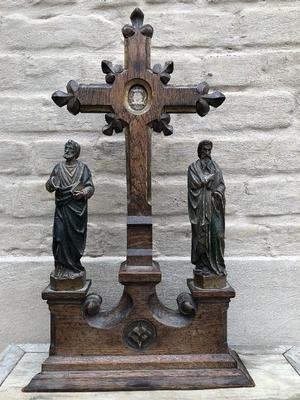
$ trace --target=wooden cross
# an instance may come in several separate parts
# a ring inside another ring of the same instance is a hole
[[[143,25],[144,15],[140,9],[136,8],[130,16],[132,25],[125,25],[122,30],[125,47],[125,58],[124,67],[117,65],[113,66],[111,62],[102,61],[102,69],[106,76],[106,84],[79,84],[72,80],[67,84],[67,93],[56,91],[52,96],[53,101],[60,107],[67,105],[68,111],[75,115],[79,113],[106,113],[105,117],[107,124],[103,129],[103,134],[112,135],[113,131],[120,132],[126,127],[127,194],[128,204],[127,235],[127,260],[122,267],[124,272],[141,272],[158,270],[152,260],[152,221],[151,198],[151,128],[155,131],[169,135],[173,133],[173,128],[169,125],[170,119],[170,113],[197,113],[203,117],[208,113],[210,106],[217,107],[221,105],[226,97],[219,91],[208,94],[209,87],[205,82],[192,86],[173,86],[167,85],[173,70],[173,62],[166,62],[164,66],[157,64],[151,69],[150,60],[150,46],[153,29],[151,25]]]

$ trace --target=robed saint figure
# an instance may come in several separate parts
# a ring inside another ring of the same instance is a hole
[[[94,194],[94,187],[90,170],[87,165],[77,159],[80,153],[80,144],[70,139],[65,145],[64,157],[66,161],[58,163],[54,168],[46,184],[46,189],[51,192],[55,191],[55,201],[56,205],[55,212],[53,230],[53,243],[52,247],[55,263],[54,277],[58,279],[72,279],[84,273],[84,268],[81,263],[81,258],[84,252],[86,242],[87,226],[87,200]]]
[[[225,275],[224,250],[225,214],[225,186],[221,170],[216,162],[211,159],[212,142],[207,140],[199,142],[198,149],[198,159],[189,166],[188,171],[188,206],[189,214],[192,230],[192,238],[191,261],[195,266],[198,274],[207,275]]]

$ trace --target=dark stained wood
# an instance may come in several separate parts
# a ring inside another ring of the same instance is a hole
[[[192,289],[192,296],[197,308],[194,316],[185,316],[162,305],[157,298],[155,290],[156,281],[151,283],[148,278],[145,282],[140,281],[127,283],[119,306],[110,312],[100,312],[96,315],[85,314],[81,305],[76,298],[73,302],[68,299],[59,300],[60,292],[56,292],[56,301],[49,289],[45,291],[44,297],[50,296],[49,305],[51,314],[55,316],[55,326],[51,336],[52,350],[51,355],[43,364],[41,373],[36,376],[24,390],[29,391],[83,391],[100,390],[189,389],[219,387],[253,386],[253,381],[235,354],[227,346],[227,310],[230,298],[234,296],[234,291],[229,285],[223,289],[197,289],[189,282]],[[154,326],[156,333],[156,339],[148,349],[140,351],[125,345],[124,333],[129,324],[141,319],[146,320]],[[126,267],[125,273],[129,273]]]
[[[149,163],[148,160],[150,156],[148,152],[149,133],[148,127],[143,124],[140,120],[137,118],[130,123],[130,135],[127,135],[128,149],[130,157],[127,157],[128,167],[128,216],[151,216],[151,172],[148,167]]]
[[[227,346],[227,311],[230,299],[236,294],[229,285],[219,289],[199,289],[192,279],[187,281],[191,293],[178,295],[179,310],[169,309],[160,302],[156,293],[156,285],[162,280],[159,265],[152,258],[151,160],[151,129],[169,135],[174,132],[170,122],[170,113],[197,113],[203,117],[209,110],[210,106],[217,107],[226,99],[219,91],[208,95],[208,85],[204,83],[192,86],[167,86],[173,71],[173,64],[170,60],[162,66],[157,64],[151,70],[150,45],[153,29],[150,25],[145,25],[142,11],[136,8],[131,15],[131,24],[123,27],[125,50],[124,67],[103,60],[102,67],[107,84],[78,84],[72,80],[67,87],[67,94],[57,90],[52,97],[56,104],[61,107],[65,105],[71,113],[86,112],[104,112],[107,125],[103,129],[104,134],[109,135],[124,130],[126,139],[128,217],[127,222],[127,260],[120,266],[119,281],[125,288],[117,307],[108,311],[102,311],[100,296],[88,293],[90,282],[81,291],[55,292],[48,287],[41,296],[48,301],[51,317],[51,339],[50,356],[43,364],[41,373],[34,377],[24,391],[65,391],[191,389],[226,387],[253,386],[253,381],[236,355]],[[137,105],[129,99],[136,94],[142,99]]]
[[[164,368],[173,369],[221,368],[236,368],[237,363],[230,354],[181,354],[179,355],[153,355],[111,356],[92,356],[66,357],[54,356],[47,359],[43,365],[43,371],[57,371],[62,370],[75,371],[79,369],[83,371],[89,371],[110,370],[113,364],[115,370],[128,369],[126,370],[139,369],[152,370]]]
[[[109,312],[101,312],[95,316],[86,315],[83,310],[78,298],[70,299],[65,299],[64,292],[60,298],[60,292],[56,292],[56,299],[53,298],[53,291],[49,288],[44,291],[44,298],[49,295],[52,300],[48,300],[51,313],[55,315],[55,354],[63,356],[82,355],[136,354],[140,354],[123,343],[123,331],[132,320],[146,319],[156,327],[157,341],[152,345],[150,354],[220,354],[228,352],[226,327],[227,323],[227,310],[230,298],[235,294],[231,287],[215,290],[198,290],[203,296],[196,297],[193,293],[193,298],[196,304],[196,313],[192,316],[185,316],[162,305],[157,298],[155,290],[156,281],[151,282],[148,276],[146,281],[138,280],[139,271],[136,275],[137,283],[127,283],[123,297],[122,306]],[[90,329],[102,325],[106,318],[106,329]],[[159,279],[161,275],[155,276],[152,271],[153,278]],[[125,275],[129,270],[125,269]]]
[[[115,391],[150,390],[168,390],[172,389],[177,390],[224,388],[231,387],[252,386],[241,370],[237,369],[215,369],[199,369],[195,371],[180,369],[174,370],[163,370],[147,371],[141,370],[135,371],[131,371],[129,376],[128,371],[112,372],[97,371],[92,374],[89,372],[50,372],[42,374],[33,380],[30,390],[24,389],[24,391],[47,392],[85,391],[89,392],[100,391]]]
[[[128,267],[127,262],[122,263],[120,268],[119,275],[119,282],[125,285],[131,283],[149,283],[149,285],[154,282],[156,284],[161,281],[161,273],[158,262],[152,261],[152,265],[148,265],[149,263],[142,268],[141,269],[140,259],[141,258],[135,259],[132,257],[131,263]],[[137,263],[136,267],[134,264],[135,260]]]
[[[146,226],[142,225],[129,225],[128,228],[129,235],[128,236],[128,241],[127,243],[128,249],[134,249],[137,247],[140,249],[152,249],[152,229],[151,225]]]

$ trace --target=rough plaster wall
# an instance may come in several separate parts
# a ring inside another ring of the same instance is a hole
[[[48,342],[49,318],[46,304],[40,299],[40,292],[47,283],[52,264],[51,251],[51,234],[54,205],[53,196],[45,192],[44,183],[54,164],[61,159],[64,142],[71,137],[82,144],[82,158],[91,167],[97,191],[89,204],[90,211],[86,266],[95,287],[103,295],[106,308],[117,301],[121,288],[117,282],[118,265],[125,255],[125,163],[123,134],[106,137],[101,134],[101,127],[105,124],[103,115],[81,114],[75,117],[54,105],[49,96],[55,89],[63,89],[70,78],[87,83],[105,81],[99,64],[103,58],[120,63],[123,59],[122,26],[129,21],[129,16],[134,6],[140,6],[146,15],[145,22],[154,26],[152,64],[174,59],[175,67],[171,82],[175,84],[195,83],[205,80],[213,87],[221,90],[228,96],[225,104],[202,120],[197,116],[171,116],[175,132],[172,138],[153,133],[153,200],[155,252],[160,261],[163,273],[163,282],[158,289],[161,297],[168,305],[175,306],[175,299],[180,290],[186,290],[185,279],[193,273],[189,263],[190,243],[190,229],[187,213],[185,173],[188,165],[195,160],[197,143],[207,137],[214,141],[213,155],[223,169],[227,187],[227,217],[226,250],[229,279],[237,291],[237,298],[231,303],[229,317],[229,340],[236,344],[297,344],[300,339],[299,328],[300,192],[299,86],[300,76],[300,5],[298,1],[204,0],[167,1],[159,0],[139,1],[103,0],[5,0],[0,3],[0,175],[0,301],[1,307],[0,350],[10,342]]]

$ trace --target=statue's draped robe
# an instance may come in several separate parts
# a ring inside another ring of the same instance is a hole
[[[225,186],[222,173],[217,163],[210,159],[206,161],[199,159],[189,166],[188,173],[188,202],[189,216],[192,228],[192,243],[191,262],[200,270],[207,270],[211,273],[219,275],[225,274],[224,251],[225,215]],[[207,187],[205,184],[205,177],[211,174],[216,174]]]
[[[61,162],[55,166],[49,180],[49,182],[54,175],[60,186],[56,190],[55,197],[56,207],[55,212],[53,230],[53,244],[52,248],[56,267],[63,267],[64,270],[77,273],[84,270],[80,260],[83,254],[85,248],[87,228],[87,199],[93,195],[94,191],[94,186],[89,168],[82,161],[77,161],[75,165],[71,169],[67,167],[65,162]],[[73,198],[73,193],[78,190],[83,190],[85,194],[85,198],[78,200]]]

